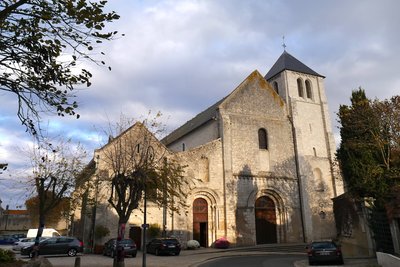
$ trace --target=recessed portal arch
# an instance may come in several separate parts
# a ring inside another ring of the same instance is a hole
[[[207,247],[208,245],[208,206],[207,201],[203,198],[196,198],[193,203],[193,239],[198,241],[202,247]]]
[[[270,197],[266,196],[260,196],[255,202],[255,213],[256,235],[256,244],[264,244],[277,243],[277,230],[276,209],[274,201]]]

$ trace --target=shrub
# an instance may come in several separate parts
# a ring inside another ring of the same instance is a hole
[[[0,263],[8,263],[16,261],[16,260],[14,252],[13,252],[9,250],[0,249]]]
[[[200,245],[198,241],[196,240],[189,240],[187,243],[187,249],[195,249],[200,248]]]
[[[95,234],[96,238],[101,239],[106,236],[110,233],[110,231],[106,226],[100,225],[96,225],[95,230]]]
[[[161,230],[160,226],[157,224],[150,224],[148,229],[147,232],[147,233],[150,238],[154,238],[160,236]]]

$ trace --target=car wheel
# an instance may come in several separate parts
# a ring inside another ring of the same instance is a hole
[[[159,253],[159,249],[155,249],[155,255],[157,256],[161,255]]]
[[[34,258],[34,253],[35,252],[31,251],[28,256],[30,257],[28,258]]]
[[[137,254],[135,251],[132,255],[133,259],[134,258],[138,255]]]
[[[73,248],[72,248],[68,250],[67,255],[71,257],[76,256],[77,252],[77,250]]]
[[[314,265],[314,262],[310,261],[309,260],[309,265],[312,266]]]
[[[176,252],[175,255],[178,256],[180,255],[180,252]]]

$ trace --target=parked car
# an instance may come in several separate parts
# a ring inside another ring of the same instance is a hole
[[[309,265],[313,265],[319,263],[335,263],[343,266],[343,257],[340,246],[331,240],[323,240],[321,241],[315,241],[307,246],[307,250]]]
[[[146,249],[148,253],[153,253],[158,256],[158,255],[167,254],[179,255],[181,250],[181,245],[177,239],[175,238],[156,238],[152,240],[146,245]]]
[[[217,239],[214,244],[215,249],[216,248],[225,249],[229,248],[230,244],[230,242],[224,237],[220,237],[222,238]]]
[[[18,239],[13,237],[9,235],[1,235],[0,238],[0,245],[11,245],[18,241]]]
[[[12,249],[15,251],[19,251],[24,247],[28,247],[32,245],[34,245],[35,241],[36,238],[23,238],[18,241],[14,243]],[[45,239],[47,239],[43,237],[40,237],[39,240],[39,242]]]
[[[61,236],[59,232],[56,230],[52,228],[43,228],[43,230],[41,236],[44,237],[56,237]],[[36,237],[38,232],[38,229],[29,229],[26,235],[26,237]]]
[[[58,237],[53,237],[40,241],[39,245],[39,249],[38,251],[39,255],[46,255],[65,254],[69,256],[76,256],[76,254],[83,251],[83,242],[78,239],[79,238],[73,237],[60,236]],[[28,255],[29,257],[33,257],[33,245],[26,247],[21,248],[21,255]]]
[[[125,257],[126,256],[131,255],[129,256],[136,257],[137,253],[137,247],[135,243],[132,239],[122,239],[119,244],[123,249]],[[113,238],[109,240],[104,244],[103,255],[107,256],[111,256],[113,258],[116,256],[117,252],[117,238]]]
[[[11,237],[15,238],[19,240],[20,240],[27,237],[28,236],[24,233],[17,233],[15,234],[11,234]]]

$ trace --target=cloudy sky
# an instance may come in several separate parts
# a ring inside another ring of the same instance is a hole
[[[398,14],[400,4],[399,0],[366,0],[306,1],[284,0],[203,0],[171,1],[109,0],[109,9],[118,12],[122,18],[111,27],[126,35],[105,45],[101,49],[106,52],[106,62],[112,66],[112,71],[91,65],[90,69],[94,75],[92,87],[78,91],[80,120],[43,115],[43,120],[53,135],[61,134],[85,145],[90,154],[101,143],[99,130],[110,122],[117,121],[121,113],[134,118],[145,116],[149,110],[154,112],[161,111],[168,127],[171,131],[229,93],[256,68],[264,76],[283,52],[281,36],[285,36],[286,50],[295,57],[317,72],[325,76],[325,86],[335,134],[338,138],[337,112],[340,104],[349,104],[350,92],[360,86],[365,89],[368,97],[383,99],[399,94],[400,84],[400,18]],[[17,102],[13,96],[0,91],[0,162],[6,162],[10,165],[0,176],[0,199],[11,208],[23,204],[27,196],[26,189],[20,182],[24,177],[22,170],[29,165],[29,160],[21,151],[31,143],[31,139],[16,117]]]

